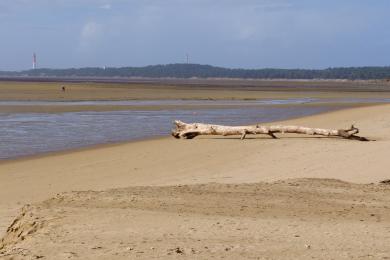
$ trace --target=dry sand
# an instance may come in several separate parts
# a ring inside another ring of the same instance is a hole
[[[340,111],[282,122],[318,127],[339,128],[355,123],[361,130],[361,135],[377,140],[373,142],[360,142],[340,139],[290,135],[277,140],[261,137],[242,141],[238,138],[202,138],[184,141],[167,138],[61,153],[35,158],[0,163],[0,230],[4,235],[2,255],[6,259],[66,259],[70,258],[89,259],[175,258],[202,259],[219,258],[232,259],[243,258],[266,259],[358,259],[390,259],[390,185],[377,183],[390,177],[390,105],[381,105]],[[33,203],[21,212],[20,208],[27,203]],[[5,232],[14,219],[14,224]]]
[[[19,259],[137,259],[215,259],[329,259],[368,258],[385,259],[389,256],[390,188],[384,185],[361,185],[326,179],[294,179],[275,183],[243,184],[208,184],[159,187],[139,187],[111,190],[100,192],[93,191],[65,193],[33,206],[25,207],[19,217],[15,220],[3,242],[8,249],[4,253]]]

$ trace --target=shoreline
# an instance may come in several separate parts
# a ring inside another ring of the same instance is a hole
[[[96,149],[101,149],[118,146],[147,141],[158,140],[172,138],[170,135],[160,135],[158,136],[151,136],[143,138],[136,138],[129,140],[116,142],[112,142],[102,143],[67,149],[54,151],[44,152],[36,154],[23,156],[19,156],[12,158],[0,159],[0,165],[10,163],[19,162],[27,160],[31,160],[60,155],[64,155],[69,154],[75,152],[85,152]],[[302,119],[309,118],[313,116],[323,115],[329,113],[345,110],[353,109],[361,107],[365,107],[386,105],[386,103],[372,103],[350,104],[343,104],[337,103],[333,104],[328,104],[335,109],[324,111],[311,115],[307,116],[299,116],[288,118],[290,119],[282,120],[269,121],[262,123],[266,125],[272,123],[281,123],[296,119]],[[324,104],[289,104],[287,105],[281,104],[279,105],[265,105],[268,106],[276,107],[293,106],[321,106]],[[250,124],[257,124],[257,122],[253,122]],[[337,105],[337,109],[333,107]],[[262,106],[254,106],[257,107],[264,107]]]
[[[0,113],[12,114],[13,113],[48,113],[46,114],[81,112],[99,112],[122,111],[158,111],[181,110],[193,110],[197,109],[201,110],[208,109],[224,109],[247,108],[279,107],[297,106],[308,107],[316,107],[320,106],[329,107],[337,106],[344,107],[354,107],[387,104],[386,102],[369,102],[365,103],[341,102],[333,101],[331,102],[327,102],[280,104],[229,104],[225,105],[221,104],[188,105],[110,105],[37,105],[39,106],[31,105],[24,105],[20,106],[16,105],[0,105]]]
[[[152,136],[150,137],[142,138],[125,141],[116,142],[108,143],[103,143],[85,146],[76,148],[72,148],[63,150],[44,152],[33,155],[29,155],[6,159],[0,159],[0,166],[4,164],[12,163],[16,163],[20,162],[33,160],[53,157],[57,156],[68,155],[74,153],[86,152],[90,151],[122,146],[137,143],[141,143],[146,141],[150,141],[166,139],[170,138],[170,136]]]
[[[69,149],[44,153],[33,155],[24,156],[16,158],[4,159],[0,160],[0,166],[4,165],[36,160],[41,159],[50,158],[60,156],[65,156],[70,155],[74,153],[80,153],[92,151],[97,150],[103,150],[107,148],[123,147],[134,144],[141,144],[147,142],[152,142],[154,141],[174,139],[169,135],[165,135],[163,136],[153,136],[125,141],[116,142],[110,143],[104,143]],[[299,116],[290,118],[285,120],[281,120],[269,121],[261,124],[267,125],[271,123],[276,123],[281,124],[293,122],[298,121],[308,121],[312,119],[315,119],[321,116],[325,116],[335,114],[342,112],[356,111],[356,109],[367,108],[383,107],[385,106],[390,107],[390,104],[374,103],[372,104],[356,104],[351,106],[339,108],[335,110],[327,111],[320,112],[312,115],[304,116]],[[315,126],[308,124],[304,125],[310,127],[315,127]],[[179,142],[186,142],[185,140],[174,140]],[[197,139],[207,139],[207,137],[201,137]],[[251,139],[250,137],[247,139]]]

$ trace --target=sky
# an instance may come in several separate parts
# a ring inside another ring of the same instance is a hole
[[[207,64],[232,68],[319,68],[353,66],[390,66],[390,0],[384,0],[0,0],[0,70],[23,70],[32,68],[32,53],[37,53],[37,66],[41,68],[102,67],[144,66],[158,64],[185,63],[188,52],[190,63]]]

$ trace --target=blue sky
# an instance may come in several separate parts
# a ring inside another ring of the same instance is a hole
[[[36,51],[38,59],[38,67],[57,68],[96,66],[141,66],[155,64],[183,63],[188,52],[192,63],[208,64],[227,67],[258,68],[270,67],[279,68],[320,68],[344,66],[381,66],[390,65],[390,1],[385,0],[178,0],[0,0],[0,70],[19,70],[31,68],[32,53]]]

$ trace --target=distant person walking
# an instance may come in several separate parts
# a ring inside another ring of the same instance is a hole
[[[66,91],[66,87],[64,86],[62,86],[62,91],[65,92]]]

